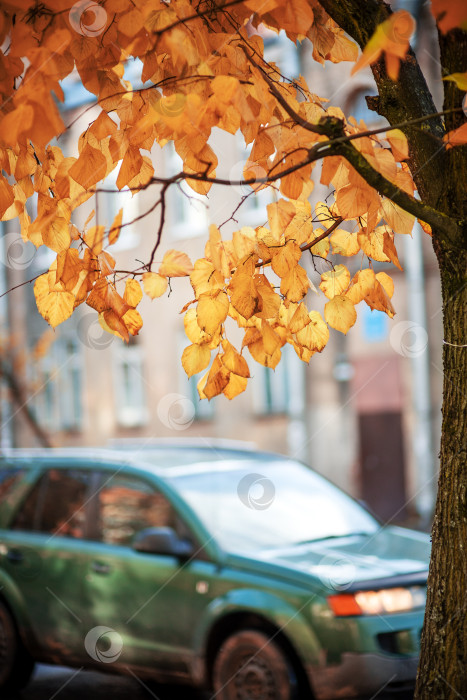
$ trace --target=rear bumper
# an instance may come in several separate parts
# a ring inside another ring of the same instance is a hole
[[[315,697],[319,700],[332,700],[340,698],[352,698],[369,697],[377,693],[385,691],[391,693],[413,689],[415,683],[418,661],[418,656],[401,658],[396,658],[378,654],[368,654],[343,653],[341,663],[324,667],[310,666],[308,675]]]

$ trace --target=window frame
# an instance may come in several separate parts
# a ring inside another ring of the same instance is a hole
[[[105,542],[102,537],[101,523],[100,518],[100,508],[99,495],[104,486],[108,482],[115,476],[123,475],[122,476],[140,483],[150,488],[153,492],[162,496],[168,503],[173,513],[175,523],[173,528],[179,538],[184,539],[189,539],[197,552],[192,559],[198,559],[207,560],[204,549],[200,544],[192,529],[171,500],[160,486],[156,484],[150,479],[141,474],[121,471],[113,472],[103,469],[95,469],[96,487],[92,500],[92,513],[91,520],[93,524],[92,533],[92,540],[101,546],[114,548],[121,547],[132,550],[132,543],[126,544],[121,544]],[[135,533],[134,537],[139,534]]]
[[[75,465],[71,468],[65,467],[58,465],[50,465],[43,468],[39,471],[20,501],[16,506],[11,516],[9,524],[9,530],[13,532],[33,534],[33,535],[46,537],[47,539],[60,537],[75,541],[81,541],[90,539],[90,535],[92,520],[90,505],[92,501],[92,494],[95,489],[95,483],[94,474],[87,469],[79,465]],[[46,500],[48,487],[50,483],[50,472],[54,470],[64,475],[68,472],[77,473],[90,476],[83,497],[83,502],[82,507],[84,514],[83,537],[76,537],[65,534],[40,529],[44,510],[44,505]],[[34,508],[33,522],[34,528],[29,528],[17,527],[16,522],[23,510],[28,500],[32,495],[37,487],[38,491],[37,501]]]

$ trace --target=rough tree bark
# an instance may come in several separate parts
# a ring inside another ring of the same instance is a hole
[[[443,391],[443,415],[438,492],[432,536],[433,547],[428,586],[427,607],[424,627],[416,698],[454,699],[467,696],[467,563],[466,556],[467,536],[467,346],[467,200],[465,189],[467,170],[467,146],[447,150],[443,158],[443,169],[440,173],[441,190],[436,207],[453,215],[464,224],[452,243],[446,241],[433,232],[433,243],[439,264],[442,287],[444,337],[443,360],[444,380]],[[455,30],[439,37],[442,65],[446,75],[467,70],[467,33]],[[462,94],[451,81],[445,81],[444,110],[461,107]],[[466,120],[460,111],[446,115],[447,132],[459,126]]]
[[[461,107],[463,94],[452,81],[444,81],[445,96],[443,109],[457,111],[446,115],[445,124],[438,118],[429,121],[422,130],[418,126],[405,128],[410,150],[410,166],[421,200],[453,218],[453,231],[433,230],[433,245],[437,258],[441,276],[444,337],[443,360],[444,377],[443,396],[443,415],[438,492],[432,535],[433,546],[428,583],[427,605],[422,640],[420,663],[415,696],[416,700],[451,700],[467,697],[467,473],[466,468],[467,394],[467,200],[465,189],[467,170],[467,146],[446,150],[441,139],[444,134],[466,122]],[[415,57],[413,53],[403,66],[397,83],[388,80],[382,60],[372,67],[379,95],[368,100],[371,107],[393,124],[435,112],[433,100]],[[319,0],[334,20],[364,48],[377,24],[388,17],[389,8],[380,0]],[[442,76],[467,71],[467,31],[454,30],[439,36]]]

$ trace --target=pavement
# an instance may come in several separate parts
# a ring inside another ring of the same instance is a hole
[[[140,700],[212,700],[209,693],[196,691],[182,686],[151,686],[136,677],[131,677],[101,673],[94,671],[67,668],[56,666],[48,666],[39,664],[30,683],[21,693],[6,698],[2,696],[2,700]],[[410,693],[393,695],[380,692],[372,700],[408,700],[412,697]]]
[[[209,694],[197,692],[183,686],[150,686],[135,677],[128,677],[108,674],[92,671],[42,665],[38,665],[31,681],[25,689],[18,694],[1,700],[110,700],[209,700]]]

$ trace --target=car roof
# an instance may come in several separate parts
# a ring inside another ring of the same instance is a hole
[[[12,448],[2,449],[0,453],[0,465],[2,459],[8,461],[16,459],[38,463],[53,461],[54,465],[62,459],[72,463],[84,461],[106,464],[120,464],[150,472],[162,474],[169,476],[174,467],[203,466],[206,471],[224,470],[226,461],[232,463],[244,460],[274,461],[288,459],[283,455],[260,451],[239,442],[237,447],[235,441],[228,441],[230,445],[215,443],[201,444],[191,441],[152,441],[148,443],[143,440],[139,442],[131,441],[114,448],[71,447],[67,448]]]

